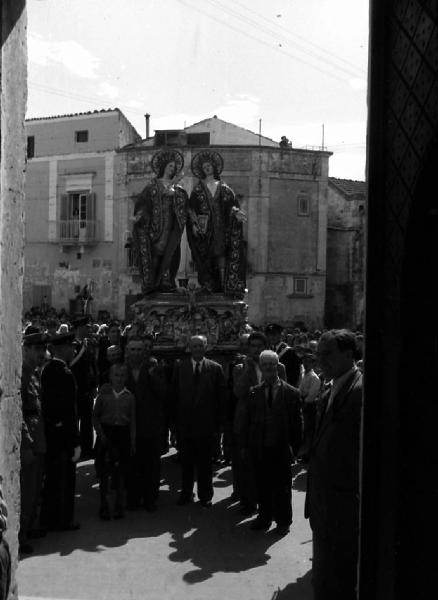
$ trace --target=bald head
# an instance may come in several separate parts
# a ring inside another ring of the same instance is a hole
[[[205,336],[201,335],[195,335],[190,338],[189,343],[189,348],[192,356],[195,361],[201,360],[205,355],[207,347],[207,340]]]
[[[106,352],[106,356],[109,363],[113,364],[122,360],[122,350],[120,346],[116,345],[112,345],[107,348]]]

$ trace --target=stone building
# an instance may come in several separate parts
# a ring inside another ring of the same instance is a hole
[[[364,299],[365,257],[365,222],[366,182],[334,178],[330,177],[328,188],[327,268],[325,318],[326,327],[345,327],[354,328],[363,327]]]
[[[190,169],[191,159],[197,151],[210,148],[220,153],[224,159],[223,180],[232,187],[248,217],[245,234],[248,266],[247,279],[249,314],[249,322],[260,325],[268,321],[277,321],[287,325],[299,324],[311,327],[322,327],[324,318],[326,262],[328,175],[329,152],[280,147],[279,143],[220,119],[215,116],[180,130],[155,131],[155,136],[121,149],[118,153],[118,171],[119,231],[125,233],[118,238],[118,257],[125,257],[118,267],[119,281],[115,292],[117,296],[117,314],[122,315],[141,290],[130,243],[131,220],[136,195],[141,191],[153,174],[150,164],[152,155],[162,148],[175,148],[183,153],[185,162],[183,184],[189,193],[195,183]],[[183,242],[179,278],[197,281],[185,236]]]
[[[77,308],[76,297],[87,286],[99,309],[112,310],[113,287],[114,283],[113,268],[117,263],[116,225],[117,221],[117,200],[115,196],[116,150],[141,138],[119,108],[68,115],[26,120],[27,154],[25,229],[26,243],[23,300],[25,310],[45,302],[59,310],[64,309],[73,313]]]
[[[436,508],[436,492],[431,476],[437,463],[436,426],[436,371],[438,365],[436,307],[438,299],[435,287],[430,285],[427,293],[419,294],[412,281],[428,281],[437,261],[438,198],[429,191],[435,185],[438,154],[438,53],[437,2],[421,0],[370,0],[371,43],[370,52],[368,149],[367,158],[367,240],[372,239],[372,249],[367,256],[365,377],[363,419],[361,438],[360,537],[358,599],[396,600],[401,597],[429,598],[435,582],[435,553],[430,551]],[[4,0],[0,6],[2,24],[0,61],[2,102],[0,107],[2,159],[0,163],[0,314],[0,473],[9,508],[8,538],[13,553],[13,579],[17,560],[17,533],[19,501],[20,398],[19,394],[21,303],[24,189],[24,118],[26,98],[26,0]],[[422,375],[413,386],[406,385],[406,374],[412,366],[412,348],[422,348]],[[425,315],[431,320],[428,327],[419,327],[415,315]]]

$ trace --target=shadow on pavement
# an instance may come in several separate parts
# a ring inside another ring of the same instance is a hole
[[[195,568],[184,575],[186,583],[196,583],[209,578],[217,571],[238,572],[266,564],[270,557],[266,550],[280,539],[272,533],[259,533],[250,531],[248,522],[242,523],[242,517],[228,497],[216,502],[211,509],[203,509],[196,503],[182,507],[175,505],[179,494],[180,466],[172,460],[172,454],[162,458],[162,480],[157,512],[151,513],[141,510],[126,513],[125,518],[120,520],[103,521],[98,518],[99,492],[93,461],[78,464],[76,490],[75,515],[82,527],[76,532],[51,532],[44,538],[33,541],[34,551],[29,557],[56,554],[66,556],[79,549],[88,552],[101,552],[106,549],[124,546],[130,539],[154,537],[169,533],[171,537],[169,560],[182,562],[189,561]],[[214,474],[214,486],[218,489],[228,485],[231,477],[231,467],[217,469]],[[22,556],[21,560],[26,560],[27,556]]]
[[[297,581],[289,584],[275,595],[275,600],[313,600],[312,579],[312,572],[310,569],[304,576],[297,579]]]

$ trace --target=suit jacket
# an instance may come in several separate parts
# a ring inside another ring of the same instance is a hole
[[[164,375],[157,365],[156,359],[152,359],[141,364],[137,381],[133,378],[132,371],[128,366],[128,375],[126,385],[127,389],[131,391],[135,397],[136,401],[136,431],[137,439],[143,437],[159,437],[163,434],[166,421],[165,409],[166,393],[166,387]]]
[[[41,405],[41,385],[39,373],[34,369],[23,363],[22,371],[21,386],[22,411],[23,419],[21,449],[30,448],[35,453],[44,454],[46,450],[46,444],[44,424]]]
[[[233,431],[238,437],[242,427],[242,421],[245,410],[245,406],[247,402],[251,388],[259,385],[255,363],[253,360],[247,357],[243,363],[235,366],[233,374],[233,392],[237,398],[237,402],[234,414],[233,425]],[[278,374],[281,380],[286,381],[286,372],[285,367],[282,363],[278,363]]]
[[[72,452],[75,447],[79,445],[79,435],[77,413],[77,388],[74,375],[64,361],[54,358],[43,367],[41,378],[41,403],[46,433],[47,453],[52,455],[63,451]]]
[[[211,360],[204,358],[199,384],[195,385],[194,378],[193,365],[191,359],[176,362],[172,379],[172,399],[174,407],[173,413],[177,428],[183,437],[190,437],[209,436],[218,432],[223,422],[226,403],[227,391],[225,378],[221,365]]]
[[[82,341],[75,339],[75,356],[71,362],[70,366],[75,378],[77,386],[77,393],[79,402],[83,398],[88,398],[93,394],[97,381],[97,373],[96,362],[93,349],[90,343],[86,339]]]
[[[300,392],[281,379],[281,385],[273,401],[272,409],[274,422],[276,428],[279,447],[289,458],[293,458],[298,452],[302,441],[303,423],[300,402]],[[265,433],[266,411],[265,384],[261,383],[252,389],[246,402],[242,420],[241,441],[242,447],[249,449],[254,457],[259,457],[263,454]]]
[[[357,369],[347,380],[334,398],[330,408],[326,411],[330,390],[323,394],[310,454],[305,512],[305,516],[310,519],[311,528],[315,534],[326,538],[349,539],[354,540],[358,533],[359,509],[359,464],[362,393],[362,373]]]
[[[277,352],[280,361],[284,364],[286,371],[287,378],[287,382],[294,387],[298,387],[299,379],[301,372],[301,360],[296,353],[294,349],[288,346],[285,342],[281,342],[277,347],[272,349]]]

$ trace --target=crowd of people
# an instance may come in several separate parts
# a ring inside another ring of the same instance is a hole
[[[160,502],[161,458],[174,445],[175,459],[181,466],[181,484],[177,504],[181,506],[195,501],[195,488],[202,509],[212,508],[214,464],[220,462],[231,467],[233,479],[232,496],[243,516],[255,516],[249,526],[256,531],[268,531],[274,521],[277,536],[288,535],[292,521],[292,464],[298,460],[308,467],[308,488],[306,510],[314,535],[314,571],[315,598],[330,598],[328,588],[339,598],[350,597],[345,590],[355,586],[355,552],[358,485],[360,400],[363,334],[346,330],[314,331],[286,330],[274,323],[241,335],[239,350],[224,366],[209,358],[206,338],[193,335],[183,358],[172,361],[154,357],[155,336],[143,332],[136,324],[113,321],[93,325],[88,315],[74,318],[36,315],[24,322],[22,392],[23,419],[21,453],[21,509],[19,542],[21,555],[33,552],[31,541],[54,530],[70,531],[80,528],[74,517],[76,466],[79,460],[94,460],[100,491],[99,519],[123,519],[126,510],[158,511]],[[354,401],[344,402],[349,393]]]

